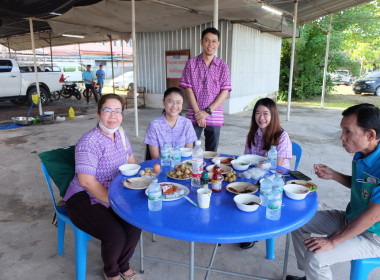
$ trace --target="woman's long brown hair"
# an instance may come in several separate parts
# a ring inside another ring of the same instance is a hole
[[[259,128],[256,122],[255,117],[257,109],[260,105],[264,106],[269,109],[271,116],[271,120],[263,136],[264,142],[263,150],[269,150],[271,145],[278,145],[281,135],[283,130],[280,125],[279,113],[276,104],[272,99],[268,98],[263,98],[258,100],[255,105],[253,111],[251,121],[250,129],[247,138],[248,143],[250,150],[252,147],[252,145],[255,145],[255,134]]]

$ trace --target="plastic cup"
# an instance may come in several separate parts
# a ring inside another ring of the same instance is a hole
[[[252,178],[252,174],[251,171],[247,171],[243,172],[243,175],[245,179],[251,179]]]
[[[211,195],[212,191],[210,189],[202,188],[201,188],[197,190],[197,192],[198,204],[200,208],[209,208]]]

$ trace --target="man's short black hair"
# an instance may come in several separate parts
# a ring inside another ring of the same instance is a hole
[[[348,108],[342,112],[342,115],[346,117],[346,116],[357,115],[357,122],[358,126],[362,128],[365,131],[369,131],[367,130],[372,129],[376,131],[376,139],[380,139],[380,109],[372,104],[367,103],[363,103],[361,104],[355,105]]]
[[[211,33],[217,35],[218,39],[219,42],[220,38],[220,33],[217,29],[213,27],[209,27],[202,31],[202,35],[201,37],[202,41],[203,39],[207,33]]]
[[[91,67],[91,65],[87,65],[86,67]]]
[[[100,64],[99,67],[102,67],[104,65]]]

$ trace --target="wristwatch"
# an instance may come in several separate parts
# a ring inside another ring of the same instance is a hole
[[[212,112],[210,108],[208,107],[204,110],[210,115],[212,115]]]

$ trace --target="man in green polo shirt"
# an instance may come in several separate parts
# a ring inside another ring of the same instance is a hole
[[[380,257],[380,144],[380,109],[371,104],[358,104],[343,111],[341,124],[342,132],[341,137],[342,145],[348,153],[355,153],[352,163],[352,176],[344,175],[320,163],[314,166],[316,175],[320,178],[328,180],[334,180],[346,187],[351,189],[351,198],[347,206],[346,211],[330,210],[317,211],[316,215],[306,224],[291,234],[297,259],[298,268],[305,272],[306,277],[287,276],[287,280],[305,279],[310,280],[329,280],[333,278],[330,268],[331,264],[358,259]],[[311,237],[313,234],[322,235],[322,237]]]

